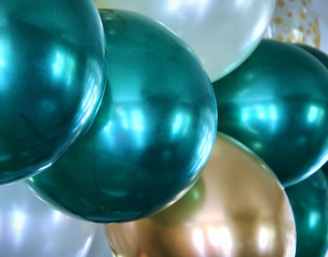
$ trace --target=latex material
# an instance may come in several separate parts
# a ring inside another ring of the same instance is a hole
[[[293,45],[273,40],[263,40],[252,56],[233,72],[224,78],[213,83],[218,103],[219,121],[218,130],[230,135],[243,143],[260,156],[273,170],[285,186],[289,186],[303,180],[321,167],[327,161],[328,147],[328,73],[326,67],[307,52]]]
[[[277,179],[261,160],[230,138],[219,133],[210,159],[200,179],[184,197],[173,205],[153,216],[127,223],[105,225],[106,233],[110,244],[113,250],[114,256],[127,257],[153,256],[160,257],[200,257],[204,256],[219,257],[227,256],[232,257],[258,257],[262,256],[271,257],[294,257],[296,236],[295,225],[291,207],[284,191]]]
[[[299,43],[314,46],[312,47],[320,48],[321,29],[320,26],[318,16],[314,7],[312,0],[299,0],[295,1],[283,0],[278,0],[273,16],[271,23],[268,27],[265,35],[267,38],[274,39],[281,41],[295,43]]]
[[[142,16],[124,11],[103,11],[101,13],[108,44],[108,89],[105,93],[97,118],[84,139],[61,160],[46,171],[29,180],[30,185],[46,200],[62,209],[85,219],[103,223],[125,221],[146,216],[164,207],[172,201],[180,197],[197,179],[210,155],[215,139],[217,124],[217,110],[214,92],[207,75],[189,48],[164,27]]]
[[[87,257],[113,257],[112,253],[107,241],[106,236],[104,229],[104,227],[102,224],[98,224],[98,225],[95,236],[89,251],[88,252]]]
[[[225,1],[221,0],[192,1],[188,0],[163,0],[159,1],[149,0],[94,0],[98,8],[123,9],[137,12],[148,16],[163,23],[190,45],[202,61],[212,82],[228,73],[235,68],[248,57],[259,43],[265,31],[271,20],[276,1],[274,0],[250,0],[246,1],[234,0]]]
[[[49,0],[21,0],[17,1],[1,0],[0,7],[0,99],[1,104],[0,119],[0,184],[8,183],[37,173],[58,159],[72,143],[82,136],[93,121],[105,87],[105,80],[104,76],[105,66],[104,35],[99,15],[92,0],[69,0],[65,1]]]
[[[47,204],[38,199],[26,186],[23,182],[18,182],[13,184],[0,187],[0,256],[20,257],[24,256],[55,257],[85,257],[88,252],[94,236],[97,227],[96,224],[83,221],[65,215],[52,208]]]
[[[316,12],[318,16],[318,18],[322,20],[327,27],[328,25],[328,16],[327,18],[328,2],[325,0],[313,0],[313,4]]]
[[[324,52],[314,47],[309,46],[304,44],[294,44],[297,46],[301,48],[309,53],[313,56],[318,60],[328,69],[328,57],[327,53]]]
[[[328,250],[328,181],[324,174],[320,171],[319,171],[307,179],[291,187],[286,190],[288,196],[292,207],[296,223],[297,237],[297,242],[296,257],[306,257],[310,256],[323,257],[327,256]]]

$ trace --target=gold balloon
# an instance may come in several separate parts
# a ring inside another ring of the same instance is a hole
[[[251,152],[231,138],[219,133],[210,159],[200,179],[183,198],[163,211],[150,217],[131,222],[105,225],[106,235],[115,257],[233,257],[295,257],[296,237],[295,224],[291,206],[283,188],[277,179],[265,164]]]

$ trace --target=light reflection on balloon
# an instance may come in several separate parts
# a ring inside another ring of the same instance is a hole
[[[182,39],[189,44],[202,61],[209,76],[212,81],[224,76],[245,60],[254,50],[259,43],[266,28],[270,22],[275,6],[276,0],[250,0],[246,1],[236,0],[223,1],[211,0],[163,0],[159,1],[147,0],[95,0],[95,3],[98,8],[119,9],[127,10],[137,12],[147,16],[164,24]]]
[[[61,213],[40,200],[21,182],[18,182],[13,184],[0,187],[0,255],[14,257],[28,256],[67,257],[85,257],[87,254],[92,243],[93,237],[97,227],[95,224],[72,218]]]
[[[0,101],[3,107],[0,112],[0,184],[9,183],[35,174],[42,171],[62,156],[71,145],[87,131],[95,117],[105,88],[105,48],[104,35],[98,11],[92,0],[81,1],[77,0],[68,0],[64,2],[52,0],[47,1],[35,0],[32,4],[30,0],[11,1],[5,0],[0,2]]]
[[[328,71],[322,63],[310,54],[294,45],[273,40],[263,40],[257,49],[242,65],[225,77],[213,83],[217,99],[219,117],[218,130],[223,132],[237,139],[251,149],[267,163],[286,187],[299,182],[312,174],[325,163],[328,157],[328,114],[327,110],[328,102]]]
[[[152,216],[134,221],[125,223],[104,225],[108,240],[116,257],[136,257],[145,256],[168,257],[199,257],[203,256],[238,257],[258,256],[275,257],[279,256],[294,257],[296,234],[293,214],[287,196],[277,179],[264,163],[237,142],[219,132],[212,155],[201,177],[185,196],[171,206]]]
[[[293,186],[286,189],[286,192],[289,198],[293,211],[296,223],[297,237],[296,257],[306,257],[310,256],[325,257],[328,250],[328,180],[320,169],[319,171],[305,180]]]
[[[163,26],[141,15],[126,11],[100,10],[107,40],[108,60],[108,86],[96,118],[87,134],[76,147],[72,147],[70,152],[45,172],[29,179],[28,183],[45,200],[64,211],[95,222],[119,222],[132,220],[149,215],[163,208],[179,198],[194,184],[200,175],[209,157],[214,144],[217,127],[217,108],[213,88],[205,71],[189,47]]]

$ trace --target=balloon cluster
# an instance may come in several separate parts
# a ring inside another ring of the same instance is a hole
[[[305,256],[324,257],[328,251],[328,184],[324,165],[328,159],[328,56],[318,49],[320,36],[319,21],[311,0],[188,1],[112,0],[57,0],[13,1],[5,0],[0,3],[0,97],[3,104],[0,116],[0,255],[17,257],[24,255],[43,256],[86,257],[99,223],[114,255],[122,257],[198,257],[202,256],[259,257],[301,257]]]

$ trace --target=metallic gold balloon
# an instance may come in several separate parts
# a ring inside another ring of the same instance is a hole
[[[286,187],[295,184],[308,177],[320,168],[328,160],[328,70],[320,61],[307,52],[292,44],[271,40],[262,40],[261,44],[250,57],[244,63],[231,73],[213,84],[217,99],[219,117],[218,130],[233,137],[248,147],[267,163]]]
[[[210,159],[198,183],[181,199],[173,205],[153,216],[132,222],[105,225],[106,233],[115,257],[200,257],[204,256],[219,257],[255,257],[259,256],[274,257],[294,257],[296,236],[294,219],[290,204],[284,190],[274,175],[263,162],[234,140],[222,134],[218,134],[215,146]]]
[[[179,198],[197,181],[209,157],[214,144],[217,127],[217,107],[213,87],[199,61],[188,47],[165,27],[143,16],[127,11],[100,10],[105,30],[108,52],[108,85],[97,116],[86,136],[64,157],[46,171],[29,179],[29,184],[46,200],[66,212],[77,215],[85,219],[101,223],[127,221],[147,216],[163,208]]]
[[[106,66],[104,34],[98,12],[92,0],[67,0],[63,1],[53,0],[21,0],[17,1],[0,0],[0,101],[1,105],[0,114],[0,184],[12,182],[22,178],[34,175],[49,166],[63,155],[66,150],[79,138],[83,135],[93,122],[105,89],[105,74]]]
[[[307,257],[311,256],[316,257],[326,257],[328,253],[328,181],[322,171],[319,171],[305,180],[293,186],[286,189],[286,191],[292,207],[295,219],[297,234],[297,240],[296,257]]]

